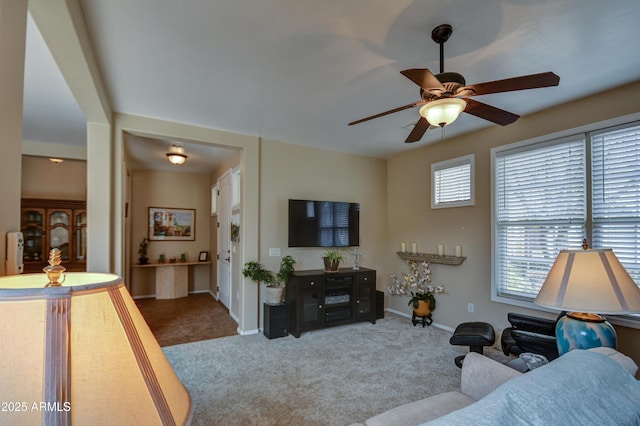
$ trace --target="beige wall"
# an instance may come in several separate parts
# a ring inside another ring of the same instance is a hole
[[[185,253],[189,261],[197,261],[200,251],[210,251],[210,188],[208,175],[171,172],[161,172],[136,170],[132,172],[132,202],[130,208],[131,220],[132,246],[130,251],[132,265],[137,264],[138,247],[143,238],[148,236],[148,207],[196,209],[195,241],[152,241],[149,246],[148,255],[150,262],[156,262],[160,254],[164,254],[166,259],[179,257],[181,253]],[[151,268],[134,268],[132,272],[131,291],[133,297],[155,295],[155,270]],[[209,291],[210,281],[209,267],[196,265],[189,268],[189,292]]]
[[[260,257],[262,262],[272,270],[279,269],[280,257],[269,257],[269,248],[281,248],[283,256],[289,254],[297,261],[295,268],[299,270],[319,269],[323,267],[321,256],[323,249],[301,248],[288,248],[288,199],[301,199],[360,202],[361,266],[376,269],[379,277],[377,288],[381,288],[380,278],[388,275],[387,263],[388,249],[386,228],[387,218],[387,173],[385,160],[341,153],[288,144],[271,140],[261,140],[260,208]],[[353,256],[346,252],[347,258],[344,266],[353,267]]]
[[[23,156],[22,163],[22,198],[29,198],[57,199],[68,200],[86,200],[87,182],[87,170],[86,161],[70,160],[66,160],[61,163],[54,163],[43,157]]]
[[[20,205],[21,191],[20,187],[22,144],[22,118],[25,40],[27,12],[27,3],[13,0],[0,0],[0,55],[2,62],[0,70],[0,125],[3,134],[0,138],[2,149],[2,167],[0,167],[0,182],[2,182],[2,201],[0,205],[0,236],[3,240],[0,244],[0,276],[5,274],[6,245],[4,241],[7,232],[20,231]]]
[[[450,328],[464,321],[484,321],[492,323],[498,333],[508,325],[507,313],[513,311],[554,317],[555,314],[539,312],[491,301],[491,218],[490,151],[492,147],[529,139],[639,112],[640,82],[628,86],[526,117],[507,127],[494,126],[478,132],[422,147],[389,160],[388,171],[388,233],[387,256],[393,260],[390,265],[392,271],[398,273],[406,269],[406,265],[395,254],[402,241],[417,241],[422,252],[436,252],[437,244],[444,242],[447,254],[452,254],[455,244],[461,244],[467,260],[460,266],[432,265],[433,283],[446,285],[449,294],[438,296],[438,307],[434,315],[435,322]],[[475,154],[476,205],[472,207],[431,210],[430,205],[430,164],[468,154]],[[640,330],[624,329],[620,334],[619,348],[640,363]],[[407,313],[406,297],[386,297],[390,308]],[[475,304],[475,313],[467,313],[467,303]]]

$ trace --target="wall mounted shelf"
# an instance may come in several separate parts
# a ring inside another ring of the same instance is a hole
[[[454,265],[459,265],[463,263],[467,258],[463,256],[460,257],[444,255],[442,256],[436,254],[422,253],[401,252],[397,252],[399,257],[404,260],[411,260],[419,262],[428,262],[437,264]]]

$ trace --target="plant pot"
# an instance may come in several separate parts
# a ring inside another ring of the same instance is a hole
[[[147,264],[149,260],[147,257],[142,257],[137,260],[139,260],[139,264]]]
[[[335,261],[335,260],[331,262],[328,257],[323,257],[325,271],[337,271],[339,267],[339,261]]]
[[[267,286],[266,289],[267,301],[266,303],[270,305],[277,305],[282,303],[282,299],[284,288],[285,287],[273,287]]]
[[[428,302],[419,299],[418,304],[418,308],[413,309],[414,313],[418,316],[425,316],[429,315],[432,311],[431,310]]]

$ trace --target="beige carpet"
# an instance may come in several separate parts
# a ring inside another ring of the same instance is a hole
[[[166,347],[164,351],[179,377],[190,392],[193,400],[193,425],[349,425],[391,408],[435,394],[459,388],[460,370],[454,364],[454,357],[469,349],[448,344],[450,333],[433,327],[414,327],[408,318],[387,314],[386,319],[378,320],[376,325],[366,322],[304,333],[299,340],[291,336],[270,340],[260,334],[237,336]],[[501,354],[491,349],[492,356],[500,358]]]

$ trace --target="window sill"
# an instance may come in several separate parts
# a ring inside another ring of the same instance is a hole
[[[558,314],[558,310],[553,310],[539,306],[529,301],[513,299],[505,297],[492,295],[492,301],[509,305],[517,306],[543,312]],[[607,320],[612,324],[618,326],[622,326],[635,329],[640,329],[640,314],[635,318],[629,315],[606,315]]]

